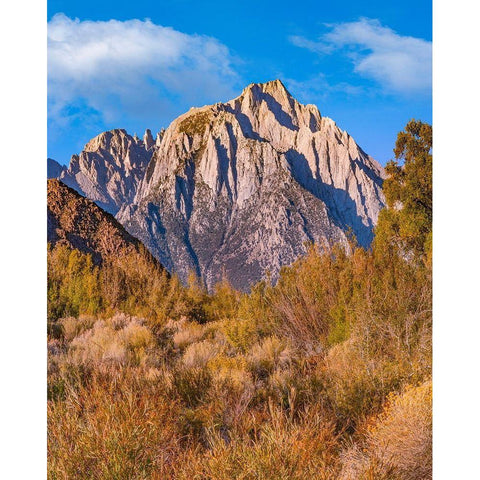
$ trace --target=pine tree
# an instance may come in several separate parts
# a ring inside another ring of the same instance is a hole
[[[388,176],[383,185],[387,206],[380,214],[376,232],[375,244],[377,251],[397,247],[403,255],[416,257],[428,262],[431,260],[432,236],[432,129],[431,125],[412,119],[406,126],[404,130],[398,134],[394,151],[395,160],[389,161],[385,169]]]

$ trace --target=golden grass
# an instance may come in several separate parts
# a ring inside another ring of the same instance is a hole
[[[59,319],[50,327],[48,377],[48,477],[54,479],[281,479],[329,479],[407,480],[431,478],[431,273],[397,258],[395,266],[376,266],[374,257],[363,251],[333,258],[313,249],[304,259],[282,273],[278,286],[258,285],[249,296],[234,292],[225,282],[214,296],[207,296],[198,284],[181,296],[185,303],[179,311],[161,297],[161,316],[154,312],[145,319],[125,313],[71,316]]]

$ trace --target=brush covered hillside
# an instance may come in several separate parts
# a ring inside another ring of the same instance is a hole
[[[108,215],[98,223],[99,208],[57,182],[49,184],[49,208],[53,213],[48,260],[49,329],[48,340],[48,477],[54,479],[213,479],[425,480],[432,477],[431,385],[431,126],[412,120],[399,135],[395,148],[396,161],[388,163],[383,188],[386,206],[380,213],[371,249],[366,249],[352,240],[329,246],[311,243],[306,253],[289,266],[281,269],[276,285],[262,279],[245,294],[223,279],[208,293],[194,274],[184,286],[175,274],[171,276],[134,241],[126,239],[136,253],[116,257],[103,254],[96,226],[114,219]],[[73,213],[61,217],[64,207]],[[58,212],[51,203],[63,206]]]

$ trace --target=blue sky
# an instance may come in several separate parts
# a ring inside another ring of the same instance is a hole
[[[154,133],[191,107],[228,100],[238,95],[247,84],[280,78],[295,97],[303,103],[315,103],[323,115],[331,117],[354,137],[364,150],[383,164],[390,159],[397,132],[413,117],[431,123],[431,2],[422,0],[344,1],[201,1],[173,0],[166,1],[48,0],[48,38],[48,155],[66,165],[73,153],[78,153],[89,139],[107,129],[120,128],[141,135],[147,127]]]

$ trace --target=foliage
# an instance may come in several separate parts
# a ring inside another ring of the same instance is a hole
[[[386,167],[386,172],[388,176],[383,185],[387,206],[380,214],[378,225],[376,231],[376,244],[384,250],[387,245],[399,247],[405,254],[411,252],[427,261],[431,261],[432,219],[432,126],[412,119],[398,135],[394,151],[395,159],[389,162]],[[403,165],[399,164],[398,160],[403,160]]]
[[[186,287],[148,262],[127,259],[95,266],[90,256],[58,245],[48,251],[49,338],[48,343],[48,478],[159,479],[291,478],[404,480],[431,478],[431,264],[429,260],[431,203],[431,128],[420,122],[410,122],[397,140],[396,155],[406,161],[402,167],[390,163],[385,188],[387,207],[381,214],[372,251],[354,245],[323,247],[312,245],[305,256],[282,270],[276,286],[261,281],[247,294],[235,291],[225,279],[209,294],[192,274]]]
[[[82,253],[63,245],[58,244],[53,247],[49,246],[47,258],[48,272],[48,318],[51,328],[58,319],[69,316],[92,315],[107,317],[118,311],[147,318],[148,320],[162,324],[171,318],[177,319],[188,314],[194,320],[206,321],[203,305],[206,294],[203,290],[198,290],[193,288],[185,289],[175,276],[169,278],[166,272],[150,261],[148,255],[132,258],[127,256],[118,258],[114,262],[106,261],[100,266],[94,265],[91,255]]]
[[[432,383],[430,379],[418,386],[408,385],[402,393],[391,393],[388,398],[383,410],[378,416],[374,417],[366,424],[362,449],[355,445],[344,455],[342,478],[383,478],[409,480],[424,480],[432,478]]]

